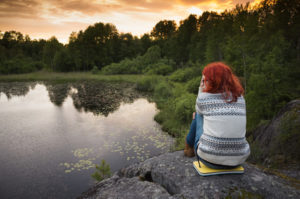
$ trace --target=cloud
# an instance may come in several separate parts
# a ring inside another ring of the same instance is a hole
[[[48,0],[46,4],[49,6],[51,6],[54,12],[53,13],[57,14],[67,12],[67,13],[74,12],[75,12],[88,15],[93,15],[99,13],[106,13],[111,11],[120,7],[116,2],[111,1],[111,3],[109,4],[105,2],[107,1],[83,0],[69,0],[65,1],[55,0]]]
[[[37,15],[39,7],[39,3],[35,0],[0,0],[0,17],[6,17],[4,16],[10,17],[14,17],[19,18],[17,17],[25,18],[23,17],[28,18],[36,17],[39,15]]]
[[[249,0],[170,0],[166,1],[156,0],[0,0],[0,30],[4,31],[9,30],[16,30],[35,38],[41,37],[48,38],[54,35],[61,41],[66,43],[71,32],[82,30],[97,22],[111,23],[115,25],[120,32],[130,32],[137,36],[151,31],[155,24],[164,19],[179,21],[186,18],[192,12],[199,12],[208,10],[221,11],[234,7],[238,3],[244,3]]]
[[[185,5],[195,5],[199,4],[210,3],[212,2],[218,4],[223,4],[227,3],[228,5],[228,3],[234,5],[243,3],[241,4],[243,4],[248,2],[252,0],[179,0],[177,1]]]

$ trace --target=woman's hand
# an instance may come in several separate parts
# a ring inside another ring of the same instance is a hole
[[[192,117],[194,121],[195,118],[195,112],[193,112],[193,116]]]
[[[200,84],[200,88],[203,89],[205,88],[205,82],[204,84],[205,78],[205,76],[203,74],[201,80]]]

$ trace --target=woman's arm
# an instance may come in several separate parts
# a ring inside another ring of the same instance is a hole
[[[198,95],[196,101],[195,109],[198,114],[201,114],[201,110],[198,103],[197,104],[198,99],[202,98],[203,92],[203,91],[205,88],[205,81],[204,83],[205,79],[205,77],[203,74],[200,82],[200,83]],[[193,115],[193,119],[195,119],[195,114],[196,114],[194,111]]]
[[[203,74],[200,82],[199,90],[202,92],[205,87],[205,82],[204,84],[205,78],[205,77]]]

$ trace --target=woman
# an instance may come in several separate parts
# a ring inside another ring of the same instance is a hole
[[[249,145],[245,138],[246,128],[246,116],[245,101],[243,97],[244,90],[239,81],[228,66],[221,62],[214,62],[206,66],[202,73],[202,78],[196,102],[196,113],[193,114],[193,119],[189,133],[186,138],[186,145],[184,151],[185,156],[194,157],[194,150],[199,158],[200,158],[203,163],[210,167],[216,168],[223,167],[225,168],[238,166],[246,160],[250,153]]]

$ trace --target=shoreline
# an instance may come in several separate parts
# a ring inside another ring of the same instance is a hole
[[[147,76],[148,75],[111,75],[93,74],[90,72],[69,72],[65,73],[55,72],[39,71],[37,72],[21,74],[0,75],[0,82],[26,81],[52,81],[63,82],[74,81],[89,80],[98,81],[125,82],[129,82],[134,83],[143,78]]]

